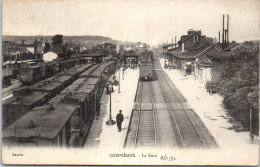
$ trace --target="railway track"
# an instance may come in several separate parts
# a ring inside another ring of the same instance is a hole
[[[185,99],[176,87],[170,80],[168,76],[162,69],[158,58],[155,62],[155,68],[160,70],[155,70],[158,80],[147,82],[139,82],[135,103],[127,136],[125,142],[125,147],[129,148],[150,147],[175,148],[187,149],[198,148],[206,149],[211,148],[216,148],[217,144],[215,140],[198,116],[190,107]]]
[[[144,100],[143,96],[142,96],[144,92],[144,82],[140,82],[141,86],[140,84],[141,91],[140,89],[141,96],[139,99],[139,108],[137,118],[138,116],[137,123],[135,138],[135,142],[134,146],[135,148],[144,147],[155,147],[157,144],[156,135],[157,135],[156,131],[155,112],[154,114],[153,103],[153,95],[150,83],[149,83],[145,86],[149,85],[149,92],[146,92],[146,94],[148,93],[148,99],[145,96],[145,100],[150,100],[151,108],[146,108],[142,107],[142,103]]]
[[[166,73],[158,70],[157,75],[160,83],[165,96],[167,100],[169,110],[171,111],[177,130],[178,133],[176,133],[177,135],[178,143],[181,148],[204,148],[208,149],[208,147],[201,135],[201,133],[197,128],[193,122],[189,114],[187,113],[189,112],[181,99],[174,93],[175,91],[168,82],[168,78]],[[173,96],[178,100],[181,107],[178,111],[172,109],[171,101],[169,99],[170,96]]]

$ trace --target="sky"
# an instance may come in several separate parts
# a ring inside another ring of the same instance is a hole
[[[97,0],[93,1],[89,0],[3,0],[2,25],[2,35],[53,35],[57,34],[70,35],[96,35],[110,37],[116,40],[134,42],[145,42],[154,45],[168,41],[169,44],[176,35],[178,41],[181,36],[187,34],[188,29],[201,30],[203,35],[218,38],[218,31],[222,29],[222,14],[229,14],[230,20],[230,41],[234,40],[240,42],[247,40],[255,40],[259,39],[259,0],[137,0]]]

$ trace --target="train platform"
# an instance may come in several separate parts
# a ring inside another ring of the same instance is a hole
[[[225,149],[233,149],[241,147],[242,151],[244,147],[248,150],[248,148],[252,148],[252,152],[257,145],[257,144],[254,145],[250,144],[249,132],[241,130],[241,125],[233,118],[228,115],[227,112],[222,103],[223,97],[217,94],[210,95],[205,88],[205,83],[199,80],[195,80],[194,76],[190,75],[184,76],[180,70],[172,69],[163,69],[172,81],[187,100],[188,104],[191,106],[201,119],[205,125],[209,130],[216,140],[220,148]],[[161,64],[164,64],[164,59],[160,59]]]
[[[119,91],[119,86],[114,86],[114,91],[111,95],[111,99],[112,103],[111,107],[112,119],[116,121],[116,116],[121,109],[124,116],[124,120],[122,124],[122,131],[118,133],[117,124],[111,125],[107,125],[106,123],[109,118],[110,104],[110,95],[106,94],[106,90],[105,88],[101,100],[100,117],[94,119],[83,149],[97,149],[114,148],[112,149],[120,148],[122,149],[123,147],[129,124],[131,114],[134,102],[134,100],[138,83],[139,75],[139,69],[126,69],[123,76],[122,74],[122,70],[121,68],[120,77],[120,94]],[[117,76],[117,80],[119,80],[119,70],[117,70],[115,74]],[[113,75],[108,79],[112,81]]]

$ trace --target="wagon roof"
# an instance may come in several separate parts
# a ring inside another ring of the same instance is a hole
[[[85,70],[94,64],[87,63],[89,64],[84,64],[80,66],[80,67],[75,70],[80,71],[81,71]]]
[[[58,82],[44,82],[46,83],[42,82],[44,83],[38,83],[30,87],[31,90],[52,90],[62,85],[62,83]]]
[[[14,102],[14,100],[15,102],[17,98],[13,96],[14,97],[11,97],[3,101],[2,102],[3,107],[5,105],[7,105]]]
[[[78,74],[83,71],[90,67],[92,64],[83,64],[85,65],[78,66],[74,68],[71,69],[64,74],[66,75],[73,75]]]
[[[95,76],[101,76],[101,75],[106,67],[108,67],[111,63],[112,65],[113,61],[108,61],[110,62],[107,62],[103,64],[102,64],[90,75]]]
[[[22,67],[19,68],[21,69],[35,69],[41,67],[43,65],[33,65],[35,66]]]
[[[75,76],[73,75],[80,73],[76,70],[70,70],[72,71],[68,71],[63,75]]]
[[[74,92],[78,86],[79,85],[72,84],[74,85],[71,85],[64,89],[61,93],[62,94],[66,94],[70,92]]]
[[[87,94],[83,92],[74,92],[74,93],[70,95],[66,95],[66,98],[67,96],[70,100],[72,98],[73,99],[77,99],[82,102],[83,101],[87,98],[88,94]]]
[[[71,79],[73,77],[68,75],[67,75],[63,75],[56,78],[57,83],[58,82],[62,82],[62,83]]]
[[[66,95],[64,94],[59,94],[57,95],[50,100],[47,104],[55,104],[60,103],[61,99]]]
[[[83,83],[86,82],[87,79],[85,78],[80,78],[78,79],[71,84],[74,85],[78,85]]]
[[[16,122],[4,129],[2,134],[4,139],[5,138],[32,138],[32,137],[36,138],[40,138],[53,140],[59,133],[65,125],[69,120],[72,115],[77,109],[80,105],[70,104],[59,104],[55,105],[53,110],[51,110],[49,105],[47,105],[40,107],[35,108],[34,110],[26,114],[16,121]],[[34,128],[29,127],[29,122],[32,120],[35,126]]]
[[[8,104],[14,104],[27,105],[29,105],[27,106],[32,105],[43,98],[45,98],[48,94],[49,93],[36,92],[32,92],[32,94],[26,95],[19,98],[15,97],[11,97],[10,100],[11,102]]]
[[[99,78],[88,78],[88,81],[87,79],[86,84],[93,85],[94,85],[101,79]]]
[[[82,57],[99,57],[105,55],[104,53],[94,52],[93,53],[81,54]]]
[[[81,92],[85,94],[89,94],[94,90],[95,86],[95,85],[84,84],[78,91],[79,92]]]
[[[84,76],[89,76],[94,70],[100,66],[100,64],[96,64],[98,65],[95,65],[90,68],[84,72],[80,75],[81,77]]]

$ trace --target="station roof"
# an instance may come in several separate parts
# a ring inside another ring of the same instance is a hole
[[[241,52],[246,52],[251,50],[246,46],[242,44],[236,44],[232,46],[230,46],[222,51],[216,54],[210,54],[207,56],[211,59],[220,60],[222,60],[229,57],[239,54]]]
[[[195,58],[204,54],[211,50],[212,48],[216,48],[217,50],[221,51],[221,48],[218,47],[212,44],[208,43],[198,43],[194,45],[186,49],[188,50],[184,52],[177,51],[169,52],[169,54],[173,55],[175,57],[182,59],[195,59]]]
[[[69,120],[73,114],[79,107],[79,105],[71,104],[58,104],[54,106],[54,109],[50,109],[50,105],[45,105],[34,109],[30,112],[26,114],[19,119],[13,124],[4,129],[3,130],[2,137],[5,138],[37,138],[53,140],[59,133],[65,125]],[[36,127],[29,127],[29,124],[31,120],[32,120],[35,126]]]

